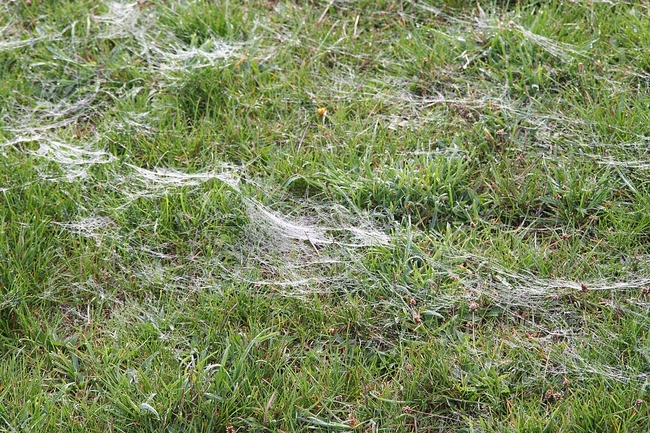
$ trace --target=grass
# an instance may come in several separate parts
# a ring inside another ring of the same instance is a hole
[[[150,1],[134,3],[53,0],[9,2],[0,9],[0,430],[51,432],[355,431],[368,432],[636,432],[649,430],[650,317],[648,247],[650,227],[649,138],[650,11],[644,2],[421,1]]]

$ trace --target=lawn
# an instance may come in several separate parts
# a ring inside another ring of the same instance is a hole
[[[276,0],[166,1],[24,0],[0,3],[0,432],[304,432],[641,432],[650,431],[650,8],[646,1]]]

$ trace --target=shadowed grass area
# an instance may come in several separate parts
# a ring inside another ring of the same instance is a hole
[[[10,2],[0,7],[0,430],[51,432],[355,431],[368,432],[639,432],[649,430],[650,314],[648,243],[650,204],[648,139],[650,10],[644,2],[425,1],[154,1],[132,3],[77,1]]]

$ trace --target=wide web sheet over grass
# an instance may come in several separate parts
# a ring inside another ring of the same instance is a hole
[[[0,354],[0,427],[10,431],[369,431],[645,431],[648,427],[648,375],[650,371],[648,233],[650,226],[648,134],[649,10],[645,3],[569,2],[346,2],[33,2],[0,5]]]

